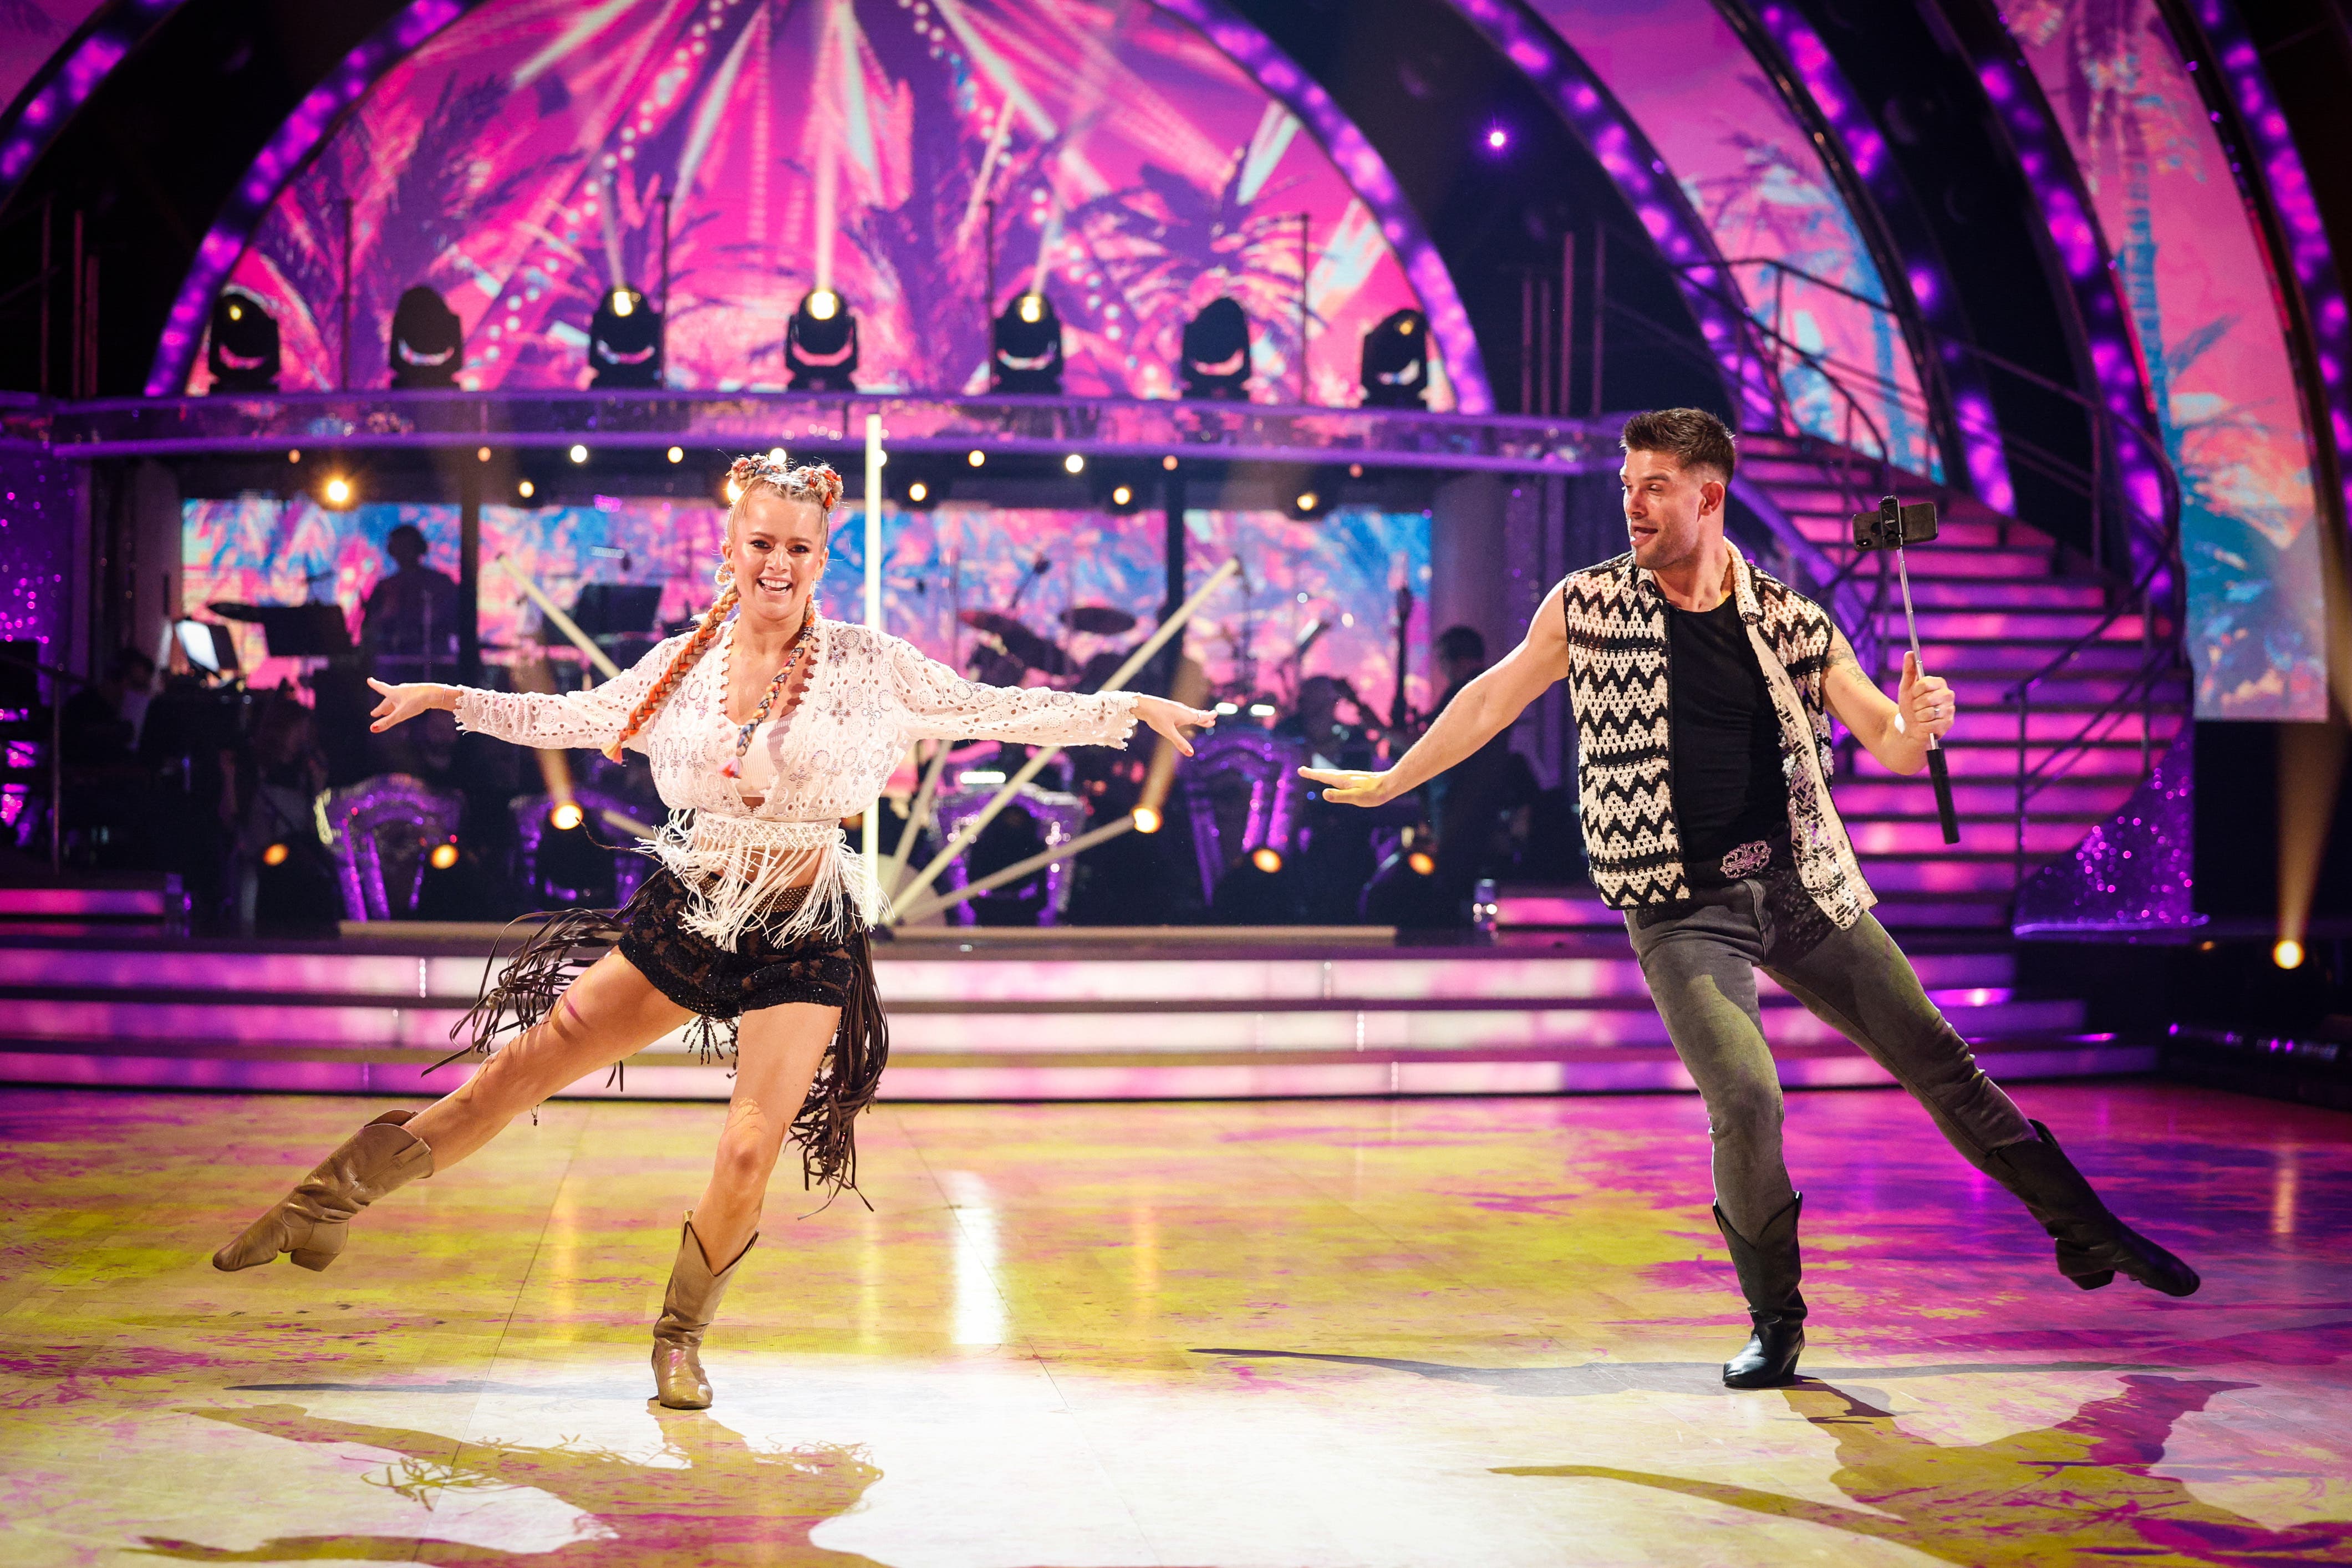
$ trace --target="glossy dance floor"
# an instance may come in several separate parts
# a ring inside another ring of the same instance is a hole
[[[884,1108],[863,1135],[870,1214],[852,1199],[803,1221],[784,1190],[710,1342],[718,1409],[697,1415],[648,1407],[647,1336],[682,1205],[699,1188],[717,1106],[559,1102],[454,1173],[401,1192],[367,1215],[331,1272],[213,1273],[205,1254],[381,1101],[0,1090],[0,1560],[7,1563],[954,1564],[2352,1563],[2352,1118],[2153,1084],[2024,1089],[2112,1197],[2207,1271],[2204,1293],[2176,1302],[2125,1283],[2085,1296],[2056,1278],[2039,1234],[2004,1194],[1976,1179],[1893,1090],[1794,1097],[1790,1145],[1808,1202],[1814,1379],[1790,1390],[1727,1394],[1715,1366],[1740,1338],[1728,1268],[1704,1206],[1704,1121],[1691,1098]]]

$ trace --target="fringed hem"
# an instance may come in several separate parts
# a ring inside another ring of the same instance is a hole
[[[850,852],[842,831],[833,824],[778,823],[754,818],[720,817],[680,809],[641,847],[673,873],[688,896],[683,929],[732,951],[747,931],[755,931],[782,948],[814,940],[842,941],[887,918],[887,905],[869,878],[862,857]]]
[[[843,1189],[856,1192],[856,1118],[874,1105],[889,1052],[887,1019],[879,996],[871,956],[869,933],[860,928],[846,942],[853,961],[850,991],[841,1009],[838,1029],[792,1128],[803,1152],[804,1189],[828,1188],[828,1202]]]
[[[451,1040],[467,1035],[467,1044],[424,1070],[428,1073],[469,1054],[489,1056],[501,1034],[522,1034],[547,1018],[572,983],[618,943],[623,931],[621,910],[575,910],[555,913],[522,916],[507,928],[534,919],[545,921],[499,970],[498,943],[492,947],[477,1002],[448,1031]]]

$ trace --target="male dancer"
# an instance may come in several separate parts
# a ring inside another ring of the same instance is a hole
[[[1466,686],[1418,742],[1387,773],[1306,769],[1331,801],[1373,806],[1402,795],[1477,750],[1556,681],[1567,678],[1580,736],[1580,807],[1592,878],[1605,902],[1621,910],[1655,1004],[1710,1115],[1717,1222],[1730,1251],[1754,1331],[1722,1375],[1732,1388],[1790,1383],[1804,1342],[1797,1226],[1801,1202],[1782,1163],[1780,1089],[1760,1025],[1753,972],[1759,968],[1864,1049],[1918,1100],[1962,1156],[2019,1197],[2055,1241],[2058,1270],[2084,1290],[2104,1287],[2118,1272],[2172,1296],[2193,1293],[2197,1273],[2113,1216],[2041,1123],[2028,1121],[1979,1068],[1881,925],[1827,788],[1832,715],[1888,768],[1912,774],[1926,765],[1927,739],[1952,727],[1955,695],[1906,654],[1896,701],[1877,689],[1824,611],[1751,564],[1724,538],[1725,497],[1737,463],[1732,433],[1703,410],[1674,409],[1636,415],[1623,428],[1622,483],[1631,552],[1566,577],[1516,651]]]

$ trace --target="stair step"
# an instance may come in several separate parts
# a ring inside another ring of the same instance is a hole
[[[1915,579],[1912,585],[1915,605],[1924,611],[1930,608],[1998,608],[2020,614],[2056,611],[2106,613],[2107,587],[2095,579],[2031,574],[2013,578],[1970,577]],[[1893,600],[1899,615],[1899,597]]]
[[[1947,847],[1928,797],[1929,814],[1922,817],[1897,820],[1858,818],[1852,814],[1841,813],[1850,837],[1867,871],[1874,858],[1895,855],[2012,854],[2017,832],[2012,817],[2006,816],[1963,819],[1959,824],[1960,843]],[[2025,837],[2026,854],[2035,859],[2069,853],[2081,842],[2090,823],[2036,816],[2028,821]]]
[[[1991,643],[1922,637],[1922,658],[1930,670],[1939,673],[1954,668],[2021,677],[2038,673],[2062,654],[2067,654],[2071,639],[2011,637]],[[2094,672],[2121,676],[2136,676],[2147,658],[2137,636],[2126,639],[2100,637],[2074,649],[2061,668],[2076,678]]]
[[[2012,739],[2008,741],[1956,742],[1946,748],[1948,773],[1956,779],[2014,778],[2019,753]],[[2066,771],[2067,777],[2099,776],[2137,779],[2140,771],[2140,746],[2137,740],[2090,743]],[[1858,753],[1855,767],[1860,777],[1898,778],[1865,752]],[[2026,767],[2041,766],[2058,747],[2031,743],[2025,751]],[[2159,733],[2152,749],[2159,751],[2170,737]]]
[[[2099,640],[2139,644],[2142,635],[2140,618],[2136,613],[2117,616],[2105,626],[2105,611],[1993,601],[1965,606],[1917,607],[1916,618],[1922,641],[1999,641],[2005,645],[2019,641],[2049,642],[2060,646],[2097,631]],[[1900,636],[1903,625],[1899,602],[1883,614],[1887,630]]]
[[[1847,821],[1931,816],[1934,810],[1931,777],[1924,773],[1910,776],[1841,777],[1833,782],[1832,794],[1841,815]],[[2072,776],[2045,787],[2035,796],[2034,816],[2087,823],[2098,821],[2113,811],[2138,779],[2085,780]],[[1964,820],[1973,816],[2008,820],[2014,807],[2013,782],[1979,783],[1954,781],[1955,805]]]

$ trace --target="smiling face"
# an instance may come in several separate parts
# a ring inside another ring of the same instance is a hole
[[[731,515],[726,559],[733,570],[741,614],[782,631],[797,627],[808,607],[826,561],[828,536],[824,511],[814,500],[788,497],[762,485],[748,495]]]
[[[1624,511],[1635,564],[1654,572],[1667,570],[1690,560],[1722,531],[1726,484],[1710,466],[1685,468],[1671,453],[1634,449],[1627,452],[1621,471]]]

